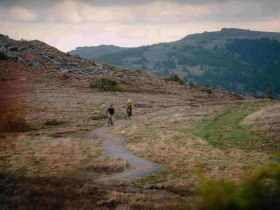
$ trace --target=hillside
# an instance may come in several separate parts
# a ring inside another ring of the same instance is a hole
[[[137,91],[142,90],[159,92],[166,91],[162,86],[165,81],[161,79],[140,71],[136,72],[127,70],[106,64],[101,63],[94,60],[89,60],[82,58],[79,56],[73,56],[68,53],[64,53],[55,48],[37,40],[28,41],[24,40],[17,41],[13,40],[6,36],[0,34],[0,56],[2,60],[8,59],[12,60],[26,67],[40,72],[48,78],[62,78],[72,80],[81,85],[88,86],[95,80],[102,78],[110,78],[117,81],[121,85],[126,87],[132,91]]]
[[[91,47],[79,47],[74,50],[69,52],[71,54],[75,54],[88,59],[93,59],[97,57],[99,57],[105,55],[109,53],[114,53],[119,52],[123,50],[127,49],[129,48],[125,48],[112,45],[99,45],[101,46]]]
[[[13,40],[3,34],[0,38],[0,188],[0,209],[150,209],[154,210],[185,209],[209,209],[221,203],[221,194],[227,202],[222,206],[247,205],[241,209],[253,209],[257,205],[264,209],[276,209],[279,205],[278,180],[279,176],[280,108],[278,101],[249,98],[245,99],[235,94],[192,85],[182,85],[175,81],[168,81],[144,72],[127,70],[64,53],[40,41]],[[119,89],[103,89],[93,85],[101,78],[117,82]],[[134,171],[137,165],[145,169],[152,162],[161,169],[145,175],[142,170],[133,176],[124,176]],[[108,127],[106,111],[109,104],[114,104],[116,111],[114,127]],[[134,104],[132,120],[124,120],[124,106],[129,98]],[[244,196],[240,189],[251,196]],[[139,159],[130,159],[131,155]],[[213,195],[209,201],[209,194]]]
[[[204,86],[210,86],[214,88],[223,89],[236,92],[248,93],[260,96],[264,96],[270,90],[279,97],[280,91],[279,81],[280,75],[279,70],[280,56],[280,33],[262,32],[238,29],[225,29],[215,32],[206,32],[199,34],[190,35],[178,41],[169,43],[164,43],[128,49],[123,49],[117,52],[113,51],[109,53],[95,56],[94,50],[92,54],[85,48],[80,48],[71,52],[71,54],[77,54],[82,56],[85,50],[88,58],[93,58],[99,61],[130,69],[139,69],[160,76],[165,77],[172,73],[177,73],[186,83],[193,81],[197,84]]]

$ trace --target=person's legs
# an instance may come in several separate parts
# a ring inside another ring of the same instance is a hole
[[[133,117],[132,116],[132,109],[129,109],[129,118]]]
[[[114,119],[113,115],[109,115],[108,118],[108,126],[112,125],[113,127],[114,123]]]
[[[114,117],[115,116],[111,115],[111,125],[114,125]]]

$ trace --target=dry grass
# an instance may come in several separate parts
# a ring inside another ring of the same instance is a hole
[[[104,185],[97,185],[86,180],[66,177],[30,177],[14,175],[0,174],[0,185],[1,189],[0,194],[0,207],[3,209],[71,209],[104,209],[141,209],[145,210],[158,209],[170,209],[170,204],[173,204],[185,202],[187,200],[175,195],[165,192],[161,192],[155,193],[154,190],[132,189],[122,186],[113,187]]]
[[[252,130],[260,135],[265,136],[268,140],[270,144],[277,144],[277,145],[279,149],[280,143],[280,129],[279,131],[280,123],[280,104],[278,103],[264,108],[259,111],[252,114],[245,118],[243,122],[245,124],[251,125],[252,126]]]
[[[97,186],[84,180],[62,177],[64,178],[56,177],[30,177],[15,175],[0,174],[0,185],[1,189],[0,194],[0,208],[3,209],[53,209],[102,209],[106,208],[107,200],[110,195],[105,189],[101,189]],[[97,202],[104,202],[103,206]]]
[[[257,150],[245,151],[235,148],[227,148],[223,150],[215,148],[206,141],[192,135],[191,130],[193,123],[198,122],[208,116],[212,116],[224,107],[220,105],[212,106],[205,104],[201,104],[196,107],[173,107],[147,116],[129,126],[116,128],[115,131],[127,137],[128,141],[126,147],[138,155],[154,161],[163,165],[165,169],[161,174],[142,179],[136,182],[142,186],[152,185],[173,191],[181,191],[190,195],[195,193],[199,185],[199,181],[195,172],[199,167],[202,171],[202,174],[210,179],[214,179],[218,178],[229,179],[239,181],[245,171],[252,165],[261,165],[268,162],[272,159],[272,155],[268,153]]]
[[[29,176],[64,176],[72,174],[73,175],[85,178],[95,178],[100,173],[108,173],[108,171],[113,171],[117,169],[122,171],[126,166],[126,162],[121,160],[111,160],[102,154],[102,151],[100,145],[100,140],[66,138],[53,138],[46,136],[22,136],[17,138],[11,137],[5,139],[1,141],[1,152],[0,150],[1,157],[0,161],[1,171],[7,173],[23,174]]]
[[[234,148],[225,150],[214,148],[205,141],[191,135],[189,130],[194,122],[198,122],[206,117],[214,115],[226,107],[236,103],[236,98],[224,93],[214,91],[210,94],[201,91],[196,86],[191,89],[185,86],[141,75],[137,78],[135,73],[127,72],[123,79],[128,81],[127,85],[134,84],[139,92],[104,92],[90,89],[88,80],[81,78],[74,78],[70,74],[68,79],[63,80],[59,77],[50,79],[47,71],[43,73],[36,72],[26,69],[26,81],[32,82],[32,88],[28,92],[26,99],[26,122],[32,126],[33,130],[24,133],[1,133],[0,144],[0,171],[5,173],[4,177],[9,177],[8,172],[21,177],[11,181],[19,186],[20,190],[12,188],[7,189],[6,194],[12,193],[13,203],[27,207],[52,207],[52,205],[67,209],[83,208],[150,209],[177,209],[179,203],[186,203],[182,208],[191,208],[195,202],[194,198],[187,197],[196,193],[199,181],[194,172],[198,167],[202,168],[203,174],[210,177],[225,177],[238,180],[242,173],[251,163],[262,164],[270,159],[269,154],[253,151],[248,153]],[[121,171],[128,167],[126,162],[120,159],[112,160],[105,156],[101,149],[101,140],[95,137],[93,130],[106,124],[106,111],[109,104],[113,104],[116,109],[116,132],[120,133],[128,138],[127,148],[139,155],[163,164],[164,168],[163,173],[127,183],[138,184],[139,188],[123,186],[92,186],[91,180],[99,176],[108,175]],[[133,119],[125,127],[119,119],[124,119],[124,107],[128,99],[131,99],[135,107],[133,111]],[[55,126],[45,125],[52,120],[65,123]],[[27,198],[31,198],[30,203],[35,204],[30,206],[24,202]],[[23,192],[17,201],[18,192]],[[74,180],[68,180],[70,176]]]

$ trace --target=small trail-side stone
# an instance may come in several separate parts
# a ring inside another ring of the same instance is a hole
[[[144,177],[152,174],[157,173],[162,171],[162,166],[149,160],[139,157],[128,151],[124,148],[125,138],[121,136],[110,134],[109,132],[111,128],[109,127],[103,127],[96,130],[96,135],[104,140],[102,146],[103,149],[108,156],[112,158],[120,158],[127,161],[132,167],[132,169],[123,171],[112,176],[97,179],[98,182],[106,181],[111,180],[124,180]]]

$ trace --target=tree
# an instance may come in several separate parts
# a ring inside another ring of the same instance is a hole
[[[272,87],[268,88],[267,93],[267,98],[268,98],[272,100],[274,99],[274,96],[272,88],[270,88]]]

